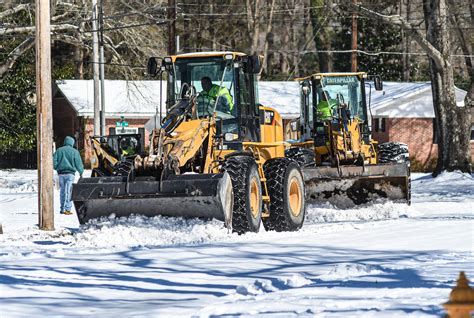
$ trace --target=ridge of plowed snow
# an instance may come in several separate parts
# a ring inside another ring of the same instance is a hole
[[[396,219],[402,217],[406,217],[414,215],[418,213],[414,208],[402,203],[385,202],[383,203],[373,203],[349,209],[338,209],[329,203],[316,205],[309,205],[307,211],[306,222],[315,223],[333,222],[350,221],[374,221],[392,219]]]
[[[336,265],[328,272],[319,276],[318,278],[324,281],[335,280],[339,280],[346,281],[349,279],[356,277],[371,275],[383,274],[384,272],[382,270],[378,269],[374,266],[362,264],[340,263]]]

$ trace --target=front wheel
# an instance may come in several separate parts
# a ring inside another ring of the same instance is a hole
[[[232,156],[225,161],[223,168],[230,176],[232,183],[234,198],[232,220],[232,225],[233,231],[242,234],[248,232],[258,232],[260,227],[262,210],[262,196],[261,181],[258,172],[258,168],[254,158],[247,156]]]
[[[302,226],[304,221],[306,208],[305,203],[304,181],[298,164],[287,158],[276,158],[266,162],[264,166],[265,175],[267,180],[267,186],[270,198],[270,216],[262,221],[266,230],[283,231],[298,231]]]

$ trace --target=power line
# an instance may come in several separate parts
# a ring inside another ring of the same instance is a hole
[[[353,50],[346,50],[268,50],[268,52],[277,53],[296,53],[302,55],[312,53],[325,53],[344,54],[348,54],[353,52]],[[389,51],[385,51],[375,52],[360,50],[356,50],[357,53],[370,56],[389,55],[407,55],[426,56],[428,53],[420,52],[409,52]],[[193,47],[183,47],[183,49],[190,50],[210,50],[213,48],[203,47],[199,48]],[[461,57],[465,58],[466,57],[474,58],[474,55],[452,54],[451,57]]]
[[[89,33],[105,31],[111,31],[115,30],[131,28],[144,26],[155,25],[161,25],[165,24],[169,22],[169,20],[162,20],[164,21],[160,21],[144,23],[135,24],[125,25],[114,27],[108,28],[104,28],[100,30],[91,30],[83,31],[80,33]]]
[[[102,62],[103,63],[99,62],[85,61],[75,60],[75,62],[81,62],[84,64],[95,64],[113,66],[119,66],[128,67],[145,69],[145,66],[141,65],[137,65],[120,63]]]

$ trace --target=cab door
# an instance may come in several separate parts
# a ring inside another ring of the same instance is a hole
[[[239,133],[241,141],[247,141],[260,142],[260,128],[258,98],[258,93],[255,80],[255,74],[249,72],[245,72],[243,68],[238,68],[236,85],[237,96],[238,114],[240,125],[240,131]]]

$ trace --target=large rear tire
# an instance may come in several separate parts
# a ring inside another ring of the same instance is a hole
[[[409,165],[409,152],[408,147],[406,144],[398,142],[387,142],[379,145],[378,148],[378,155],[380,163],[403,163],[407,162]]]
[[[258,167],[254,158],[247,156],[232,156],[227,159],[223,166],[223,170],[227,171],[231,179],[234,195],[232,221],[232,227],[233,231],[242,234],[248,232],[258,232],[260,227],[262,211],[262,198],[261,181],[258,172]]]
[[[287,158],[276,158],[266,162],[264,166],[265,175],[267,180],[267,186],[270,198],[270,216],[262,221],[266,230],[273,230],[278,232],[285,231],[298,231],[303,225],[306,211],[305,204],[305,198],[304,183],[300,168],[297,163]]]
[[[313,150],[304,148],[296,147],[294,148],[290,148],[286,150],[285,151],[285,157],[286,157],[293,160],[298,163],[299,167],[305,167],[310,166],[315,164],[315,154]]]
[[[408,145],[400,142],[387,142],[379,145],[378,148],[378,158],[380,163],[406,163],[408,170],[406,190],[407,204],[411,206],[411,176]]]

